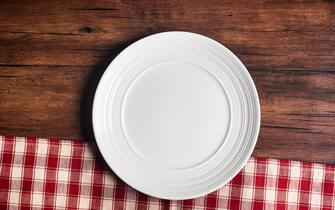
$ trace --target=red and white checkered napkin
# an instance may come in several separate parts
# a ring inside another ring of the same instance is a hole
[[[38,209],[93,209],[209,209],[334,209],[335,195],[334,183],[335,175],[335,166],[293,161],[258,158],[251,158],[245,167],[233,180],[217,191],[203,197],[189,200],[177,201],[162,200],[142,194],[131,188],[117,178],[105,164],[99,155],[94,144],[80,141],[73,141],[0,136],[0,209],[16,209],[20,207]]]

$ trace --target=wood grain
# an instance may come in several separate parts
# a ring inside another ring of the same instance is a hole
[[[145,36],[159,32],[173,30],[184,30],[203,34],[217,40],[232,50],[243,62],[249,70],[255,82],[260,95],[262,114],[262,125],[259,139],[254,154],[257,156],[310,161],[335,164],[335,3],[330,1],[213,1],[125,1],[2,1],[0,8],[0,134],[6,134],[73,139],[93,139],[90,122],[92,97],[99,79],[109,62],[123,49],[131,43]]]

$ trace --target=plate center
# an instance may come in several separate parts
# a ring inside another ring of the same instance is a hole
[[[131,84],[126,93],[122,106],[122,118],[123,130],[130,145],[137,154],[145,161],[156,167],[170,169],[181,169],[195,166],[205,161],[213,155],[223,143],[230,123],[230,110],[228,101],[225,93],[221,85],[213,75],[198,66],[181,62],[173,61],[157,63],[142,72]]]

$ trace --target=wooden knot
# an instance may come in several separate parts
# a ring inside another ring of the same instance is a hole
[[[86,26],[82,28],[78,31],[85,33],[90,33],[94,30],[90,27]]]

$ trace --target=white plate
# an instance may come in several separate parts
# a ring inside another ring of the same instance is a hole
[[[93,127],[98,146],[106,162],[119,177],[135,189],[152,196],[167,199],[187,199],[197,197],[211,192],[221,187],[235,176],[245,164],[252,152],[257,139],[260,125],[260,107],[257,92],[251,77],[245,67],[234,54],[218,42],[204,36],[187,32],[165,32],[146,37],[134,43],[121,52],[108,67],[98,86],[94,100],[93,109]]]

